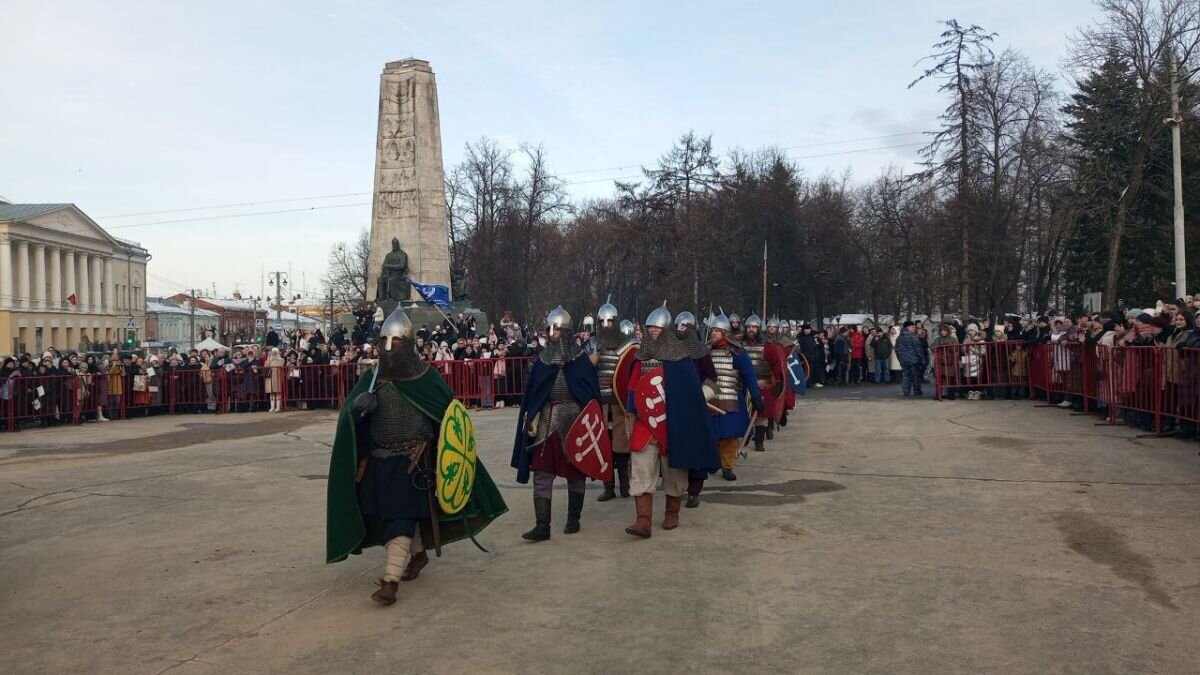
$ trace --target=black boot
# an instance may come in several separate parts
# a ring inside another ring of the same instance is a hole
[[[585,493],[581,492],[568,492],[568,502],[567,521],[564,530],[564,534],[572,534],[580,531],[580,517],[584,502]]]
[[[598,497],[597,501],[603,502],[611,500],[616,497],[615,487],[615,483],[611,481],[604,483],[604,492]]]
[[[778,423],[780,428],[786,427],[788,420],[788,413],[786,409],[782,412],[782,414]]]
[[[760,452],[765,451],[764,443],[766,436],[767,430],[765,426],[755,426],[754,441],[755,445],[754,450]]]
[[[523,538],[530,541],[544,541],[550,539],[551,505],[551,499],[542,497],[534,497],[534,505],[536,524],[534,528],[522,535]]]
[[[727,481],[736,481],[737,477],[731,469],[723,468],[722,471],[722,478]]]
[[[774,440],[774,429],[775,425],[774,420],[768,420],[768,423],[765,429],[765,440]]]
[[[630,496],[630,468],[628,460],[623,465],[619,466],[617,471],[618,475],[620,497],[627,498]]]

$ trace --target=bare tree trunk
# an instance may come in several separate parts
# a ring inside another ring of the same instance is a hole
[[[1148,134],[1143,132],[1134,150],[1130,183],[1121,195],[1111,231],[1109,253],[1107,264],[1106,284],[1103,302],[1104,306],[1115,307],[1118,299],[1121,246],[1129,210],[1136,199],[1143,182],[1145,161],[1149,151]]]

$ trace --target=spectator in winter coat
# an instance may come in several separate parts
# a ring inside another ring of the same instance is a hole
[[[866,338],[857,326],[851,326],[849,332],[848,337],[850,341],[850,380],[852,384],[856,384],[865,379],[866,375],[866,354],[865,350]]]
[[[830,358],[834,366],[834,383],[843,385],[849,383],[849,369],[851,357],[851,347],[847,327],[841,327],[832,341],[830,352]]]
[[[938,336],[931,345],[933,351],[940,377],[949,384],[942,388],[942,398],[949,400],[954,400],[956,395],[954,389],[949,385],[958,383],[959,366],[958,361],[959,351],[956,347],[959,343],[952,325],[944,323],[938,326]]]
[[[880,329],[872,329],[872,338],[869,345],[873,353],[875,376],[875,383],[882,383],[890,380],[890,372],[889,363],[892,352],[892,342],[886,337],[885,337]]]
[[[917,335],[915,324],[911,321],[906,321],[902,331],[897,338],[895,350],[898,359],[901,365],[902,375],[902,395],[907,396],[911,395],[922,396],[921,388],[924,374],[924,350]]]

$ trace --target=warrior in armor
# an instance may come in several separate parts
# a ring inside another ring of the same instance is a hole
[[[618,309],[607,301],[597,312],[598,327],[590,354],[597,371],[602,408],[608,427],[613,455],[614,479],[604,482],[604,490],[597,501],[608,501],[615,498],[618,480],[621,497],[630,497],[630,457],[629,444],[630,428],[621,395],[613,391],[619,367],[623,370],[621,381],[627,382],[629,372],[636,364],[636,359],[631,357],[635,343],[632,337],[632,324],[625,320],[630,326],[630,334],[626,334],[618,324]]]
[[[728,336],[736,340],[741,338],[743,331],[743,324],[742,317],[735,312],[728,316],[730,322],[732,333]]]
[[[755,314],[745,320],[745,330],[741,342],[752,363],[764,404],[764,409],[755,420],[754,439],[756,451],[764,451],[769,429],[772,420],[778,417],[778,409],[783,400],[783,373],[786,366],[786,356],[781,345],[777,342],[766,342],[762,333],[762,320]]]
[[[736,480],[733,468],[750,420],[746,405],[747,396],[751,401],[755,411],[762,413],[764,405],[752,362],[746,350],[729,337],[732,330],[731,321],[722,313],[709,320],[709,338],[711,346],[711,358],[716,374],[717,391],[713,405],[720,410],[712,415],[712,421],[717,439],[722,468],[722,477],[728,481]]]
[[[522,535],[524,539],[537,542],[550,539],[551,501],[556,477],[566,478],[568,490],[568,506],[564,534],[580,532],[580,519],[585,496],[586,476],[568,461],[564,441],[571,427],[589,401],[600,399],[600,389],[595,370],[587,354],[576,343],[570,315],[559,305],[547,315],[547,342],[530,369],[520,409],[511,466],[518,471],[517,482],[527,483],[532,472],[534,484],[535,527]]]
[[[689,470],[715,470],[719,465],[715,438],[707,419],[707,408],[698,375],[686,343],[671,328],[671,315],[665,304],[650,314],[645,323],[646,335],[636,354],[638,365],[631,373],[627,409],[636,415],[630,440],[631,458],[631,493],[635,497],[636,521],[625,532],[638,537],[650,538],[652,529],[653,498],[660,472],[667,501],[662,528],[669,531],[678,527],[682,496],[687,487]]]
[[[776,424],[781,428],[787,425],[788,411],[794,409],[796,402],[796,392],[787,383],[788,374],[786,370],[787,358],[794,350],[796,346],[795,340],[792,335],[791,324],[788,320],[781,320],[775,315],[766,323],[766,342],[779,344],[786,368],[781,374],[782,400],[779,406],[778,414],[768,425],[768,439],[773,438],[773,428]]]
[[[711,401],[715,396],[717,376],[709,352],[708,345],[702,341],[697,330],[697,318],[689,311],[684,311],[675,316],[674,323],[677,336],[686,343],[700,380],[706,401]],[[686,508],[694,508],[699,506],[699,496],[703,490],[703,486],[710,472],[699,469],[689,469]]]
[[[441,376],[422,361],[415,347],[413,324],[403,310],[397,307],[383,323],[376,344],[380,355],[376,371],[364,374],[348,398],[349,403],[339,414],[328,479],[327,562],[338,562],[370,546],[383,546],[386,554],[383,576],[372,599],[383,605],[394,604],[399,582],[414,580],[429,561],[423,543],[432,543],[440,551],[441,545],[473,536],[508,509],[480,460],[476,459],[467,505],[455,515],[443,514],[434,493],[438,435],[442,419],[454,398]]]

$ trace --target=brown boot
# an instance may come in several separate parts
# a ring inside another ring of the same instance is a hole
[[[416,579],[423,568],[430,562],[426,552],[422,551],[412,556],[404,572],[400,577],[400,581],[405,582]]]
[[[677,528],[679,524],[679,516],[681,504],[681,497],[677,496],[673,497],[668,495],[666,498],[666,504],[664,518],[662,525],[663,530],[672,530]]]
[[[376,602],[385,606],[390,606],[396,602],[396,596],[398,588],[398,582],[393,581],[391,582],[381,579],[377,582],[380,587],[371,597]]]
[[[597,501],[603,502],[611,500],[616,497],[615,486],[615,482],[604,482],[604,492],[599,496]]]
[[[650,538],[652,533],[652,525],[653,493],[648,493],[635,497],[636,517],[635,523],[624,530],[629,534],[642,538]]]

